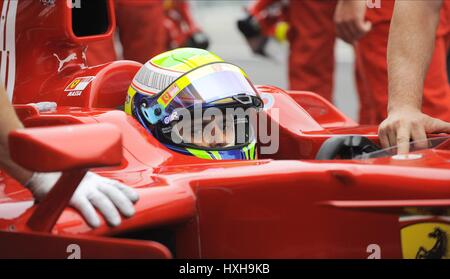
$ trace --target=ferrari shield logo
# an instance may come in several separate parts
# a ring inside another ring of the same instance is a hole
[[[68,90],[72,90],[76,88],[76,87],[81,81],[81,79],[75,79],[67,88]]]
[[[69,96],[74,94],[71,94],[75,92],[78,93],[74,95],[81,95],[81,93],[90,83],[94,78],[93,76],[89,76],[87,77],[80,77],[76,78],[66,87],[64,91],[69,92]]]
[[[167,106],[178,93],[179,88],[175,85],[172,85],[167,91],[162,94],[158,100],[159,103],[163,105],[164,108],[167,107]]]
[[[401,239],[403,258],[410,259],[449,259],[450,257],[449,253],[450,247],[448,240],[450,232],[450,224],[447,222],[420,222],[422,223],[408,224],[401,229]]]
[[[171,96],[169,92],[165,92],[161,97],[161,102],[162,100],[163,104],[167,106],[171,99]]]

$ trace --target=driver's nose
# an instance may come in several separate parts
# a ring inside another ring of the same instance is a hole
[[[215,125],[211,132],[212,138],[211,136],[211,140],[207,143],[210,148],[221,147],[228,145],[227,144],[225,141],[225,136],[224,132],[221,128],[216,122]]]

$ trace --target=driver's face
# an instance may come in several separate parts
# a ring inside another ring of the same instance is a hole
[[[192,121],[191,129],[191,133],[182,133],[181,136],[184,142],[188,142],[195,145],[202,147],[210,148],[221,147],[225,147],[234,145],[235,139],[235,133],[234,124],[232,119],[228,119],[224,120],[222,116],[212,116],[210,120],[196,119]]]

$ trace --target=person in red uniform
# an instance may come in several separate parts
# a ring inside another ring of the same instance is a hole
[[[289,88],[292,90],[303,90],[315,92],[331,102],[334,83],[335,52],[336,28],[336,24],[340,19],[335,16],[341,16],[346,17],[349,11],[343,10],[338,11],[337,0],[305,0],[303,1],[290,1],[287,18],[289,24],[288,39],[290,43],[289,66]],[[365,86],[358,86],[359,99],[360,103],[359,122],[362,124],[370,124],[374,122],[375,114],[375,110]],[[360,61],[356,61],[355,66],[355,77],[358,85],[363,85],[362,80],[363,76],[361,72],[362,65]],[[365,29],[370,29],[370,25],[364,25]]]
[[[366,0],[339,0],[335,17],[337,28],[337,36],[347,42],[355,45],[357,65],[360,69],[360,78],[358,82],[358,88],[369,106],[375,107],[375,115],[371,122],[378,124],[387,117],[388,93],[388,81],[387,50],[390,26],[395,3],[395,0],[382,0],[379,7],[367,8]],[[446,70],[446,57],[449,45],[449,39],[450,29],[449,25],[450,11],[450,1],[443,1],[438,29],[436,33],[434,50],[431,62],[426,76],[422,108],[422,112],[450,122],[450,90]],[[413,5],[407,0],[403,5]]]
[[[280,42],[285,40],[285,30],[280,29],[279,27],[282,23],[286,24],[286,16],[289,8],[288,3],[284,0],[258,0],[253,2],[245,9],[246,13],[245,17],[237,21],[237,27],[244,36],[253,53],[271,58],[266,49],[270,38],[274,38]]]
[[[165,18],[163,0],[115,0],[115,6],[116,20],[119,33],[120,41],[123,47],[123,59],[132,60],[144,63],[150,58],[166,50],[166,34],[163,25]],[[114,40],[105,40],[105,41],[93,43],[88,46],[87,59],[89,65],[95,65],[113,61],[117,58],[114,47]]]
[[[346,17],[348,11],[344,10],[337,14],[337,0],[305,0],[301,1],[290,1],[287,11],[287,20],[289,24],[288,39],[290,43],[289,64],[289,88],[292,90],[300,90],[311,91],[317,93],[331,102],[334,83],[334,76],[335,58],[334,53],[336,34],[335,16],[341,15]],[[362,124],[369,124],[374,122],[375,110],[368,93],[363,86],[358,86],[358,92],[360,96],[360,105],[359,122]],[[259,0],[252,6],[252,10],[259,10],[270,4],[278,0]],[[357,61],[355,68],[355,76],[358,85],[363,84],[361,71],[362,65]],[[365,29],[370,29],[370,25],[365,25]]]
[[[372,30],[374,22],[380,22],[390,19],[382,16],[369,22],[365,17],[366,9],[367,7],[366,0],[350,1],[338,1],[334,17],[336,28],[336,36],[344,41],[348,43],[353,44],[355,53],[355,76],[357,91],[359,98],[359,122],[362,124],[376,124],[376,108],[373,103],[372,90],[365,77],[367,61],[361,58],[359,45],[354,42],[366,36],[368,32]],[[377,44],[376,39],[370,39],[366,41]]]
[[[398,154],[404,154],[408,152],[410,139],[415,141],[414,147],[427,147],[427,133],[450,133],[450,90],[447,77],[445,60],[450,42],[450,1],[436,0],[438,1],[399,1],[395,3],[394,14],[390,31],[387,56],[389,91],[388,116],[381,124],[379,128],[380,142],[384,147],[398,145]]]
[[[289,88],[292,90],[305,90],[317,93],[330,101],[332,100],[333,80],[335,60],[334,56],[335,36],[335,25],[333,19],[336,6],[336,0],[305,0],[303,1],[290,1],[288,12],[288,21],[289,25],[288,38],[290,44],[289,65]]]
[[[165,18],[165,27],[167,35],[166,49],[172,49],[182,47],[188,47],[208,49],[209,45],[209,39],[207,36],[193,18],[190,7],[190,2],[187,0],[164,0]]]

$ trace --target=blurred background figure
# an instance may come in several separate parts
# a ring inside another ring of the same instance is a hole
[[[144,63],[151,57],[170,49],[185,46],[204,48],[208,48],[209,42],[207,37],[195,22],[191,14],[189,1],[185,0],[116,0],[115,5],[117,32],[115,41],[111,40],[90,44],[87,51],[87,60],[89,65],[96,65],[120,59],[132,60]]]
[[[289,54],[289,88],[293,90],[302,90],[311,91],[317,93],[331,102],[334,82],[334,76],[335,58],[334,53],[336,37],[335,32],[335,25],[333,19],[336,6],[336,0],[321,1],[313,0],[306,0],[302,1],[290,1],[289,5],[288,14],[289,29],[288,36],[290,53]]]
[[[309,0],[297,1],[275,0],[257,0],[252,2],[246,10],[246,17],[238,21],[238,28],[245,37],[252,51],[256,54],[268,57],[267,44],[270,38],[275,38],[279,41],[288,40],[289,44],[289,88],[293,90],[302,90],[311,91],[319,94],[328,100],[332,101],[334,66],[335,29],[333,19],[336,1],[325,1]]]
[[[367,62],[361,54],[363,52],[357,41],[363,39],[374,44],[379,44],[375,40],[378,38],[366,39],[363,38],[371,31],[373,26],[379,29],[380,24],[389,20],[388,15],[374,13],[376,14],[371,17],[366,17],[367,4],[367,0],[349,0],[351,1],[338,0],[336,10],[334,16],[337,37],[354,47],[355,57],[354,65],[355,69],[355,78],[359,100],[359,124],[377,124],[376,110],[377,108],[374,104],[373,90],[371,90],[367,76]]]
[[[250,47],[254,53],[269,57],[267,47],[270,38],[276,38],[278,42],[288,39],[289,43],[288,74],[290,90],[302,90],[315,92],[330,101],[334,100],[336,105],[342,99],[346,107],[353,105],[353,100],[345,100],[333,95],[335,76],[339,74],[334,72],[336,61],[335,56],[336,48],[335,17],[337,1],[333,0],[324,1],[312,0],[295,1],[281,0],[257,0],[250,3],[245,18],[238,21],[238,28],[245,37]],[[374,109],[363,86],[359,86],[359,123],[364,124],[374,123]],[[360,66],[355,62],[354,79],[358,80],[358,85],[363,84],[361,81]],[[338,45],[338,57],[343,44]],[[351,73],[346,79],[353,78]]]
[[[181,47],[190,47],[207,49],[209,45],[209,40],[207,36],[196,23],[191,13],[190,6],[190,2],[186,0],[164,0],[165,19],[164,24],[167,34],[167,44],[166,42],[167,49],[173,49]]]
[[[144,64],[148,59],[166,50],[166,32],[164,28],[165,14],[163,0],[115,0],[115,7],[117,30],[117,37],[120,42],[119,53],[116,53],[116,47],[113,40],[109,40],[101,42],[90,44],[87,51],[87,61],[89,65],[96,65],[120,59],[135,60]]]
[[[116,0],[116,13],[118,32],[122,49],[123,59],[132,60],[144,63],[151,57],[166,50],[165,41],[166,32],[162,27],[165,19],[164,12],[164,8],[162,0]]]
[[[271,56],[268,52],[267,47],[269,40],[274,39],[279,43],[284,43],[287,39],[288,24],[287,21],[288,6],[289,2],[288,0],[258,0],[251,3],[249,7],[245,8],[245,17],[237,21],[238,28],[245,38],[253,53],[267,57]]]

